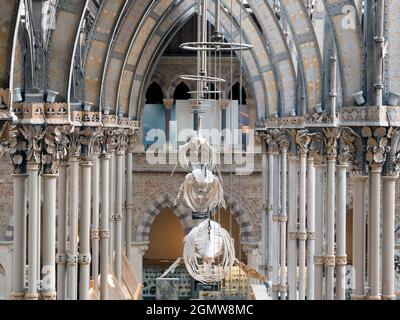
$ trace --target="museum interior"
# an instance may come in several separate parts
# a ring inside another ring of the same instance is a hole
[[[400,300],[400,145],[400,0],[0,0],[0,300]]]

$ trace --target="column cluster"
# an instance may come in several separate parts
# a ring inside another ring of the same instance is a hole
[[[352,268],[355,281],[353,289],[352,299],[394,299],[394,238],[395,216],[395,183],[399,176],[400,132],[394,128],[332,128],[303,130],[287,129],[273,129],[257,134],[264,139],[264,147],[267,152],[263,158],[264,197],[267,218],[263,220],[266,236],[263,255],[267,264],[268,278],[272,286],[272,299],[309,300],[317,299],[342,300],[347,299],[346,288],[346,277],[348,262],[346,242],[348,203],[353,202],[353,247]],[[350,195],[346,192],[350,186],[352,191]]]
[[[16,270],[13,285],[13,299],[44,300],[64,299],[71,300],[88,300],[91,287],[100,293],[101,299],[108,299],[108,274],[115,274],[116,279],[121,282],[121,260],[124,253],[129,252],[130,236],[123,239],[124,208],[132,207],[125,204],[124,163],[128,166],[127,183],[132,183],[132,151],[137,133],[135,129],[88,127],[54,126],[30,126],[17,127],[10,141],[10,154],[14,170],[14,187],[15,191],[14,210],[16,222],[14,266]],[[109,230],[109,200],[115,201],[115,229]],[[116,174],[110,175],[109,158],[116,153]],[[110,194],[109,185],[110,179],[114,181],[115,186],[114,195]],[[25,265],[28,265],[28,287],[25,288]],[[113,247],[109,247],[110,230],[114,236],[115,241]],[[127,222],[131,222],[131,210],[128,209]],[[111,261],[109,252],[115,253]],[[123,158],[128,150],[127,161]],[[129,194],[130,204],[132,205],[132,196]],[[132,190],[127,188],[128,195]]]

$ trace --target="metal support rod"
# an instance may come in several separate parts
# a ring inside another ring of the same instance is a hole
[[[100,228],[100,280],[100,300],[108,300],[108,282],[109,246],[109,181],[109,169],[110,157],[104,154],[101,158],[101,205]]]
[[[92,253],[92,257],[91,261],[92,265],[92,276],[94,284],[94,288],[97,290],[99,287],[98,279],[99,271],[99,231],[100,199],[99,189],[100,187],[100,160],[98,156],[94,159],[93,174],[93,195],[92,220],[91,239]]]
[[[52,175],[43,175],[43,204],[44,202],[43,211],[43,253],[42,284],[43,288],[42,293],[42,298],[45,300],[56,300],[57,295],[56,290],[56,264],[55,266],[56,259],[55,255],[56,251],[55,242],[56,244],[56,193],[57,179],[58,175]]]
[[[58,214],[57,237],[57,300],[65,300],[66,296],[66,265],[67,261],[66,256],[67,232],[67,223],[68,201],[67,193],[68,187],[68,164],[62,163],[59,167],[58,192],[59,196],[58,201]]]
[[[90,272],[91,255],[90,250],[90,231],[91,209],[91,173],[93,165],[90,161],[81,163],[81,176],[82,174],[81,185],[82,196],[81,203],[80,232],[79,241],[80,247],[79,270],[80,273],[79,278],[79,300],[88,300],[89,296]]]
[[[15,300],[23,300],[25,293],[25,277],[26,255],[26,183],[28,175],[26,174],[13,174],[14,186],[14,243],[13,266],[14,270],[13,275],[13,287],[12,298]]]

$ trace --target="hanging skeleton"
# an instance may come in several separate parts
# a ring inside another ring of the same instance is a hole
[[[184,169],[190,172],[186,177],[184,182],[181,186],[178,193],[177,200],[183,197],[188,207],[195,212],[208,212],[218,207],[225,207],[225,204],[221,179],[213,174],[212,170],[216,168],[217,162],[217,152],[207,141],[202,135],[201,130],[201,117],[200,122],[198,135],[191,138],[182,148],[179,153],[179,163]]]
[[[222,185],[220,179],[213,174],[208,168],[206,164],[202,168],[198,167],[186,176],[184,183],[180,187],[177,199],[181,198],[182,194],[185,201],[189,208],[195,212],[207,212],[219,207],[225,208],[225,203]]]

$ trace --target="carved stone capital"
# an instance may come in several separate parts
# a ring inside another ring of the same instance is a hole
[[[338,139],[340,135],[340,133],[338,129],[334,128],[324,128],[324,139],[327,152],[327,156],[328,160],[334,160],[336,161],[338,153]]]
[[[366,152],[366,161],[369,163],[371,170],[379,170],[381,171],[384,164],[386,160],[387,154],[390,150],[390,148],[388,145],[388,139],[386,129],[381,127],[374,130],[368,127],[364,127],[362,130],[362,136],[367,139],[367,143],[364,147]]]
[[[307,156],[309,149],[308,150],[311,140],[311,138],[308,131],[306,130],[300,130],[297,132],[296,139],[296,143],[298,147],[298,150],[300,157],[307,157]]]

